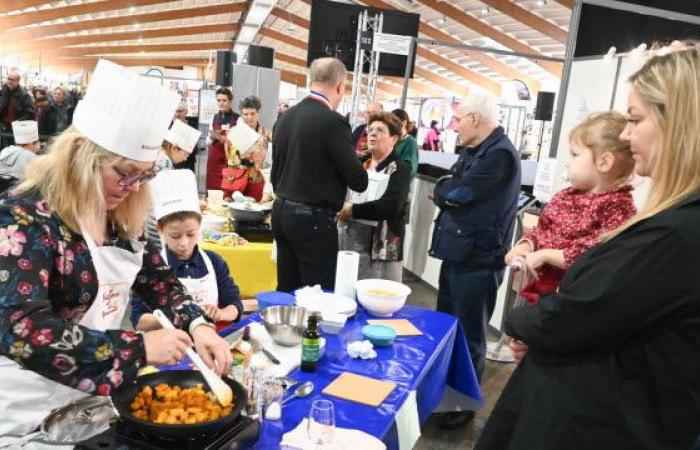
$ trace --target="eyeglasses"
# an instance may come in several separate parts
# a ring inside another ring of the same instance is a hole
[[[132,174],[126,174],[119,170],[116,165],[113,165],[112,168],[116,174],[121,177],[118,182],[119,186],[124,187],[129,187],[139,182],[139,185],[143,185],[147,183],[155,177],[158,171],[151,171],[141,174],[136,173]]]

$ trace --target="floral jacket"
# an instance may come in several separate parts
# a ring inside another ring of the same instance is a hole
[[[124,381],[136,378],[136,371],[146,362],[142,334],[121,330],[95,331],[78,324],[93,302],[98,290],[96,274],[87,245],[82,236],[69,230],[57,216],[51,214],[50,205],[35,192],[18,195],[11,191],[0,196],[0,354],[10,357],[24,367],[55,381],[91,394],[108,395]],[[169,266],[165,265],[157,250],[147,245],[142,268],[132,288],[147,304],[164,310],[176,327],[186,329],[193,320],[204,313],[193,304]],[[114,239],[111,243],[131,250],[130,240]]]

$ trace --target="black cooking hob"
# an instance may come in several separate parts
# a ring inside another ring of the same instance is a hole
[[[260,428],[260,422],[241,416],[233,427],[214,433],[194,436],[188,439],[173,440],[154,438],[146,435],[123,421],[119,421],[104,432],[78,444],[74,449],[79,450],[239,450],[252,449],[258,440]]]

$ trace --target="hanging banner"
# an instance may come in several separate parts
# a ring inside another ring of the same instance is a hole
[[[199,116],[199,90],[189,89],[185,91],[185,97],[187,104],[188,113],[187,114],[188,117],[195,117]]]
[[[374,52],[386,53],[407,56],[409,53],[412,36],[408,36],[384,33],[376,33],[374,37],[373,48]]]
[[[203,89],[199,91],[199,101],[200,105],[199,112],[199,124],[211,124],[214,116],[218,112],[218,107],[216,99],[216,90],[205,90]]]

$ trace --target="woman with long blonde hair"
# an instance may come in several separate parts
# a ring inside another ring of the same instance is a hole
[[[620,138],[630,143],[637,175],[650,176],[654,182],[647,204],[631,219],[580,258],[565,275],[556,294],[543,297],[537,305],[512,310],[505,324],[505,332],[523,343],[512,346],[522,361],[512,376],[480,436],[476,449],[689,449],[700,433],[700,278],[700,239],[697,234],[700,227],[700,50],[696,43],[661,48],[630,80],[632,86],[628,102],[628,123]]]
[[[154,163],[178,100],[176,95],[115,64],[103,60],[99,62],[84,100],[77,105],[73,125],[55,139],[48,154],[37,159],[30,168],[27,179],[17,188],[0,196],[0,382],[0,448],[6,435],[24,435],[33,431],[52,410],[88,395],[109,395],[119,386],[134,379],[139,369],[147,364],[173,364],[182,358],[186,349],[194,343],[204,360],[222,374],[232,361],[225,341],[220,338],[156,250],[140,241],[150,204],[147,182],[154,174]],[[160,308],[178,328],[138,334],[123,327],[132,290],[153,309]]]

